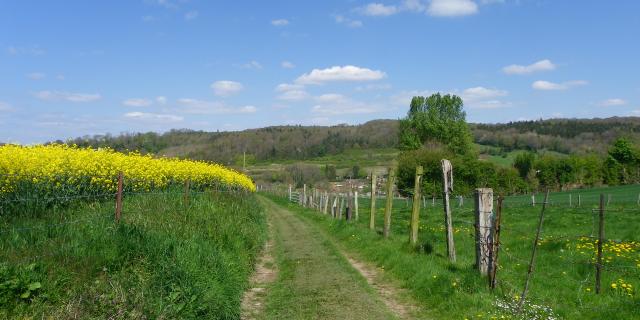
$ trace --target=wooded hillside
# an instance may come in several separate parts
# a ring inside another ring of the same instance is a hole
[[[263,162],[281,160],[300,160],[341,153],[347,149],[390,148],[398,148],[398,120],[375,120],[359,125],[317,126],[277,126],[233,132],[211,132],[187,130],[173,130],[163,134],[151,133],[128,133],[117,136],[105,135],[78,138],[67,142],[81,146],[110,147],[119,151],[136,150],[170,156],[187,157],[194,159],[214,161],[226,164],[238,163],[244,150],[247,154],[247,160],[253,162]],[[504,151],[519,150],[539,150],[543,149],[565,153],[582,153],[593,152],[604,154],[612,142],[619,137],[627,137],[634,141],[640,141],[640,117],[615,117],[603,119],[557,119],[515,122],[500,124],[470,124],[475,143],[497,147]]]

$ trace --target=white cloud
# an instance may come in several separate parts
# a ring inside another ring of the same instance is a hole
[[[636,109],[638,110],[632,110],[631,113],[632,116],[640,116],[640,109]]]
[[[508,91],[496,89],[491,89],[479,86],[478,87],[474,87],[463,90],[461,97],[463,101],[469,108],[482,109],[489,109],[504,108],[513,105],[509,102],[507,102],[497,99],[508,95]]]
[[[178,110],[183,113],[192,114],[238,114],[255,113],[258,109],[255,107],[250,105],[239,107],[234,107],[228,106],[222,102],[216,101],[207,101],[195,99],[187,98],[178,99],[178,103],[182,108]]]
[[[427,6],[420,0],[405,0],[402,5],[403,9],[415,12],[422,12],[426,10]]]
[[[123,101],[122,104],[126,106],[133,107],[145,107],[149,106],[153,104],[153,101],[149,99],[143,98],[131,98]]]
[[[281,63],[281,67],[283,68],[290,69],[295,68],[295,66],[292,62],[288,61],[282,61]]]
[[[59,80],[65,80],[65,76],[62,74],[60,74],[56,76],[56,79]]]
[[[372,70],[367,68],[363,68],[351,65],[345,66],[335,66],[324,69],[313,69],[310,73],[306,73],[297,78],[295,82],[299,84],[320,84],[328,82],[345,81],[371,81],[383,79],[387,76],[384,72],[377,70]]]
[[[194,11],[190,11],[186,13],[185,12],[184,19],[188,21],[196,19],[198,17],[199,13],[198,11],[192,10]]]
[[[39,72],[34,72],[26,75],[26,77],[32,80],[41,80],[45,78],[47,76],[43,73]]]
[[[156,102],[162,105],[166,104],[167,102],[167,98],[163,96],[160,96],[156,97]]]
[[[73,93],[57,91],[41,91],[36,93],[35,92],[35,97],[42,100],[49,101],[59,101],[63,100],[65,101],[82,103],[85,102],[91,102],[99,100],[102,98],[100,94],[77,93]]]
[[[230,96],[239,92],[243,89],[243,85],[238,82],[226,80],[220,80],[222,81],[217,81],[212,84],[211,87],[214,91],[214,94],[218,96],[225,97]]]
[[[22,47],[13,46],[9,46],[8,48],[7,46],[7,53],[11,55],[27,55],[38,56],[43,55],[47,52],[46,51],[38,46]]]
[[[247,63],[242,65],[241,67],[247,69],[262,69],[263,67],[260,63],[254,60],[251,61]]]
[[[432,0],[426,10],[429,15],[434,16],[450,17],[457,16],[461,16],[470,15],[474,14],[478,12],[478,5],[474,2],[470,0]]]
[[[286,19],[276,19],[271,21],[271,24],[275,26],[285,26],[289,24],[289,21]]]
[[[560,83],[556,83],[547,81],[540,80],[532,83],[532,88],[536,90],[566,90],[574,87],[586,85],[589,83],[583,80],[576,80],[568,81]]]
[[[601,106],[607,107],[612,106],[622,106],[627,104],[627,101],[624,100],[619,98],[613,98],[602,101],[598,104]]]
[[[358,28],[363,27],[363,25],[362,21],[358,20],[351,19],[342,15],[333,15],[334,19],[336,23],[345,25],[352,28]]]
[[[370,3],[365,6],[358,9],[358,11],[365,15],[372,16],[389,16],[398,13],[399,9],[395,6],[391,5],[385,5],[381,3]]]
[[[359,101],[355,101],[343,95],[334,93],[327,93],[314,98],[318,103],[311,108],[312,113],[320,114],[326,116],[331,116],[349,114],[369,114],[382,111],[377,106]]]
[[[279,100],[298,101],[306,99],[309,97],[308,93],[304,89],[304,85],[283,83],[278,85],[274,90],[282,93],[277,97]]]
[[[141,112],[135,111],[137,112],[129,112],[124,114],[124,117],[130,119],[149,121],[158,122],[179,122],[185,119],[181,116],[169,114],[165,114],[149,113]]]
[[[478,86],[480,87],[474,87],[466,89],[462,92],[462,97],[465,102],[467,101],[472,102],[485,100],[498,97],[507,96],[508,92],[504,90],[493,89],[489,89],[484,87]]]
[[[549,60],[548,59],[544,59],[529,65],[519,65],[513,64],[505,67],[501,70],[506,74],[511,74],[511,75],[515,74],[520,75],[529,74],[542,71],[550,71],[556,69],[556,65]]]

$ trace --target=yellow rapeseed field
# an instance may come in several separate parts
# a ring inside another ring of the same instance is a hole
[[[167,158],[155,158],[150,155],[142,155],[138,153],[125,154],[108,149],[95,149],[55,144],[30,146],[8,145],[0,146],[0,196],[6,197],[27,190],[33,195],[62,195],[111,193],[116,191],[118,173],[123,172],[125,179],[125,187],[127,191],[141,192],[164,189],[173,184],[181,184],[188,179],[194,188],[214,187],[255,191],[255,186],[249,177],[220,165],[196,161]]]

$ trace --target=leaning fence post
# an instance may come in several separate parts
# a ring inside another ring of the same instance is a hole
[[[443,159],[442,158],[441,162],[443,173],[444,190],[443,195],[443,199],[445,218],[445,224],[448,256],[451,262],[456,262],[456,255],[453,234],[453,230],[451,212],[449,199],[450,197],[450,193],[453,189],[453,177],[452,166],[449,160]]]
[[[496,289],[497,281],[498,257],[500,245],[500,236],[502,205],[504,198],[501,196],[499,196],[497,202],[496,214],[493,231],[494,236],[493,243],[493,249],[491,253],[491,266],[489,279],[490,281],[490,290]]]
[[[355,191],[354,194],[354,206],[355,220],[357,221],[359,218],[359,210],[358,195],[358,191]]]
[[[189,205],[190,197],[190,180],[188,177],[185,181],[184,186],[184,197],[183,195],[184,200],[184,204],[187,206]]]
[[[391,214],[393,202],[393,193],[394,173],[393,168],[389,168],[387,182],[386,206],[385,207],[384,217],[383,234],[384,238],[388,238],[390,233]]]
[[[600,194],[599,215],[599,229],[597,247],[597,257],[595,287],[596,294],[599,294],[601,291],[601,283],[602,261],[602,255],[603,251],[602,250],[604,238],[604,194]]]
[[[123,173],[121,170],[118,174],[117,191],[116,195],[115,212],[115,219],[117,223],[119,223],[121,218],[122,208],[122,204],[123,182]]]
[[[373,173],[372,172],[371,179],[371,193],[370,202],[371,200],[370,207],[370,217],[369,228],[372,230],[376,229],[375,228],[375,224],[376,202],[376,182],[377,176]]]
[[[410,235],[410,245],[414,247],[416,246],[418,238],[419,224],[420,200],[421,196],[420,192],[421,184],[421,180],[423,173],[423,166],[417,166],[416,169],[414,185],[413,203],[412,210],[411,218]]]
[[[492,232],[493,224],[492,218],[493,204],[493,191],[489,188],[477,188],[475,195],[475,223],[476,259],[476,267],[482,275],[488,275],[491,267],[491,251],[493,247],[493,236]]]
[[[519,302],[517,310],[518,314],[520,312],[524,303],[528,291],[529,283],[534,267],[535,258],[541,231],[543,223],[545,209],[547,204],[549,194],[549,190],[547,189],[541,211],[537,228],[536,235],[533,245],[532,253],[530,261],[528,268],[526,279],[523,291],[521,296]]]

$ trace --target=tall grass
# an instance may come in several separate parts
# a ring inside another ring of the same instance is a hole
[[[113,202],[77,203],[65,208],[51,208],[46,214],[28,215],[6,215],[0,217],[0,318],[121,318],[183,318],[238,319],[240,312],[240,302],[255,260],[265,238],[265,219],[262,209],[252,194],[218,193],[193,194],[187,207],[180,192],[125,196],[121,223],[115,224],[113,217]]]

